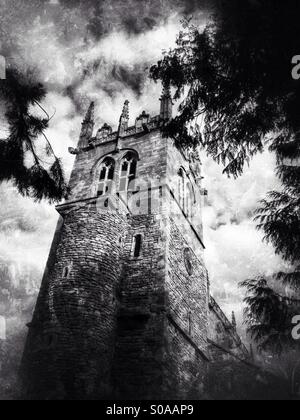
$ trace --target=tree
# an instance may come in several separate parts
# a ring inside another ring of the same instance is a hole
[[[299,307],[300,301],[291,297],[284,296],[276,292],[268,280],[263,277],[259,277],[247,280],[241,283],[241,287],[247,288],[247,295],[245,299],[247,305],[245,312],[248,327],[248,331],[258,344],[258,349],[262,352],[273,352],[280,355],[283,351],[292,350],[296,347],[291,332],[291,321],[295,313],[295,309]]]
[[[12,181],[22,195],[31,197],[38,201],[45,199],[51,201],[59,201],[67,195],[68,190],[60,160],[56,156],[45,133],[49,123],[50,117],[40,104],[46,94],[44,87],[36,81],[33,70],[28,70],[22,74],[14,68],[8,68],[6,80],[0,80],[0,89],[1,101],[5,110],[5,117],[8,128],[8,137],[4,140],[0,140],[0,182],[7,181]],[[38,115],[36,109],[40,110],[45,116]],[[44,146],[39,145],[42,137],[44,141]],[[49,159],[50,163],[44,160]]]
[[[273,244],[277,253],[290,264],[289,272],[276,274],[275,278],[281,284],[289,285],[298,291],[300,286],[300,171],[299,163],[300,153],[300,84],[291,77],[292,57],[300,51],[300,32],[298,18],[300,10],[300,3],[296,0],[281,1],[277,0],[224,0],[216,3],[215,13],[203,31],[188,21],[184,22],[175,48],[165,53],[163,59],[151,68],[151,77],[175,88],[175,99],[180,100],[179,114],[163,128],[164,135],[172,137],[177,145],[187,148],[196,144],[201,145],[212,158],[224,166],[224,173],[230,176],[238,177],[254,155],[268,148],[277,156],[277,174],[282,184],[282,190],[270,192],[257,211],[258,228],[265,232],[265,239]],[[243,284],[253,294],[245,300],[248,306],[247,318],[250,331],[261,344],[273,347],[276,352],[278,343],[282,338],[283,323],[291,331],[291,318],[289,324],[284,321],[291,309],[289,301],[279,303],[279,298],[263,279],[255,279]],[[278,339],[270,338],[271,329]]]
[[[286,382],[286,391],[288,391],[291,397],[299,399],[300,393],[300,373],[299,350],[298,344],[293,338],[291,331],[291,321],[296,313],[299,313],[300,301],[290,296],[283,295],[275,291],[270,285],[270,281],[262,277],[247,280],[241,283],[241,287],[243,287],[247,290],[245,315],[249,333],[258,344],[258,348],[260,355],[260,361],[265,366],[266,370],[271,372]]]

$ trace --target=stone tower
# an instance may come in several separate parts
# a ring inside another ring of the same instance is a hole
[[[145,111],[137,118],[134,126],[129,126],[129,102],[125,102],[117,132],[106,124],[94,135],[94,104],[91,105],[83,122],[78,148],[69,150],[76,158],[70,181],[71,195],[67,201],[56,208],[60,216],[25,348],[21,371],[26,397],[38,399],[176,399],[201,398],[208,364],[209,282],[203,259],[203,242],[201,210],[201,164],[196,150],[179,150],[173,145],[173,141],[162,136],[161,128],[172,116],[172,98],[167,86],[162,93],[160,115],[151,118]]]

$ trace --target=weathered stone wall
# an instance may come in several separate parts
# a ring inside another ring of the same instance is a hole
[[[200,200],[201,193],[189,168],[189,162],[183,153],[174,147],[170,140],[168,146],[168,169],[166,199],[168,203],[169,214],[168,223],[166,227],[167,235],[167,265],[166,288],[168,299],[168,317],[165,332],[166,342],[165,346],[164,382],[167,395],[180,399],[199,398],[204,395],[204,382],[208,366],[207,347],[208,312],[208,278],[203,259],[202,226],[200,222],[201,214]],[[192,213],[188,216],[180,202],[180,195],[178,189],[178,170],[183,167],[194,189]]]
[[[117,298],[120,282],[122,252],[119,241],[127,227],[126,220],[122,215],[105,213],[99,213],[94,205],[89,205],[64,215],[64,223],[59,244],[56,252],[55,263],[47,278],[47,290],[33,320],[30,333],[30,345],[26,350],[26,363],[29,368],[26,373],[29,387],[33,387],[32,393],[40,398],[89,398],[104,397],[111,394],[111,369],[116,329]],[[65,271],[68,266],[69,272],[67,276]]]
[[[169,308],[170,314],[175,320],[178,325],[189,334],[201,351],[206,351],[207,343],[208,311],[207,310],[208,304],[207,275],[202,261],[197,258],[193,252],[189,253],[192,266],[192,271],[188,272],[186,264],[184,251],[189,248],[177,225],[171,220],[168,256],[168,273],[166,286],[168,291],[169,299]]]
[[[188,272],[185,259],[185,250],[190,249],[188,243],[180,231],[180,226],[171,219],[168,246],[168,271],[166,285],[168,297],[168,326],[166,330],[166,359],[164,376],[170,393],[176,398],[183,399],[193,398],[201,395],[204,376],[207,366],[207,340],[208,314],[207,310],[208,304],[207,275],[202,261],[198,259],[194,253],[190,251],[190,260],[192,267],[192,272]]]
[[[159,191],[165,180],[167,167],[166,152],[167,142],[162,139],[159,131],[154,131],[148,134],[121,140],[120,145],[138,152],[139,156],[138,171],[136,186],[142,192],[139,197],[142,202],[140,212],[133,208],[135,214],[128,215],[129,230],[124,243],[124,254],[120,300],[120,307],[118,317],[118,335],[115,359],[113,365],[115,392],[116,398],[142,399],[161,398],[161,393],[163,377],[161,368],[162,364],[164,343],[164,323],[166,315],[166,299],[165,288],[166,266],[166,225],[163,198]],[[136,259],[132,254],[133,239],[135,235],[142,235],[142,248],[140,256]]]
[[[166,156],[167,140],[162,138],[159,130],[155,130],[147,134],[145,132],[133,137],[131,136],[123,138],[118,142],[115,140],[101,144],[96,147],[90,147],[83,151],[80,151],[76,158],[75,166],[70,179],[70,186],[72,193],[69,201],[83,200],[88,199],[97,195],[99,175],[98,169],[101,162],[105,156],[109,155],[115,159],[117,164],[115,171],[115,185],[118,186],[118,179],[120,171],[120,161],[126,152],[132,150],[138,153],[139,159],[137,178],[142,185],[149,180],[158,180],[166,178]]]
[[[26,378],[27,395],[43,399],[70,398],[105,398],[121,394],[135,397],[138,391],[141,396],[153,395],[161,381],[160,365],[163,340],[163,327],[165,307],[164,281],[165,277],[165,237],[160,218],[150,213],[153,209],[145,207],[140,216],[125,214],[122,208],[120,212],[103,211],[95,199],[98,183],[98,167],[103,157],[109,154],[116,160],[115,185],[118,185],[121,159],[128,150],[135,150],[139,156],[137,176],[141,189],[151,187],[146,180],[159,181],[166,173],[165,143],[157,130],[148,134],[122,139],[117,143],[121,150],[116,150],[117,142],[105,143],[96,148],[80,152],[77,156],[70,183],[73,192],[67,203],[58,207],[63,219],[58,226],[33,321],[30,327],[23,363],[23,378]],[[141,257],[136,260],[132,255],[132,242],[135,234],[143,234]],[[155,207],[152,212],[160,212],[160,207]]]
[[[127,129],[123,138],[117,138],[115,133],[109,135],[108,141],[97,144],[96,138],[81,139],[70,183],[72,194],[67,202],[57,208],[62,217],[58,225],[24,354],[22,372],[28,398],[53,399],[101,399],[105,398],[136,399],[180,399],[204,397],[208,365],[209,282],[203,259],[203,242],[201,212],[201,190],[199,182],[187,156],[176,149],[171,140],[163,139],[159,129]],[[143,195],[132,195],[128,209],[123,203],[117,211],[101,208],[101,199],[96,199],[99,180],[99,166],[105,156],[114,157],[116,164],[113,192],[117,192],[122,158],[129,151],[134,151],[139,156],[136,187]],[[181,205],[178,190],[178,171],[182,166],[193,188],[192,212],[188,215]],[[136,235],[142,235],[141,253],[136,257],[133,252],[133,240]],[[138,205],[138,196],[144,204]],[[216,321],[211,317],[212,325]]]
[[[163,385],[164,395],[166,399],[183,400],[188,400],[193,399],[197,400],[205,398],[206,387],[205,384],[207,378],[208,368],[208,360],[195,344],[187,332],[183,330],[175,323],[173,318],[169,318],[165,327],[165,355],[163,367],[164,381]]]
[[[120,296],[120,308],[118,316],[118,329],[116,351],[116,355],[113,365],[115,382],[116,396],[121,398],[143,399],[160,398],[163,378],[161,369],[163,356],[164,321],[166,312],[165,283],[165,271],[166,239],[160,216],[153,214],[152,215],[134,216],[129,218],[130,226],[124,247],[125,255],[122,276],[122,284]],[[136,259],[132,254],[132,242],[135,234],[142,234],[142,250],[140,256]]]
[[[195,178],[195,173],[192,171],[191,164],[187,156],[187,152],[180,151],[177,147],[174,146],[173,141],[169,139],[168,141],[167,154],[168,167],[167,168],[167,184],[175,199],[175,200],[170,201],[172,214],[179,217],[178,222],[185,231],[183,232],[185,237],[189,242],[189,246],[191,246],[196,254],[203,256],[203,249],[204,251],[203,241],[202,206],[203,198],[200,180]],[[186,180],[191,184],[192,200],[192,214],[188,216],[181,205],[180,207],[179,180],[178,173],[181,167],[185,171]],[[191,232],[191,225],[191,224],[195,232]],[[199,238],[201,243],[199,243]]]

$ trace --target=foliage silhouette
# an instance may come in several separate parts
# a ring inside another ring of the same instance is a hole
[[[37,82],[33,70],[28,70],[22,74],[14,68],[8,68],[6,80],[0,81],[0,92],[2,105],[5,110],[5,117],[8,129],[8,137],[0,142],[0,182],[7,181],[12,181],[23,196],[28,196],[38,201],[45,199],[51,202],[58,201],[67,196],[68,190],[60,160],[55,154],[45,133],[48,127],[50,118],[46,111],[42,108],[41,103],[46,94],[44,87]],[[37,115],[37,108],[43,116]],[[41,146],[41,139],[45,142]]]
[[[216,3],[215,11],[204,30],[192,24],[191,20],[183,22],[183,27],[177,38],[177,46],[165,53],[162,59],[150,69],[151,77],[175,88],[174,99],[180,100],[179,114],[163,128],[164,135],[172,137],[177,145],[184,148],[200,144],[216,162],[223,165],[225,175],[238,177],[256,154],[268,149],[277,156],[277,174],[282,184],[282,190],[270,192],[256,213],[257,227],[265,232],[265,240],[274,245],[276,251],[290,266],[290,271],[274,275],[278,283],[288,285],[297,290],[300,286],[300,173],[299,161],[300,153],[300,83],[292,78],[292,59],[300,50],[300,32],[298,19],[300,12],[300,3],[296,0],[281,1],[277,0],[224,0]],[[286,326],[286,333],[291,333],[291,322],[283,322],[289,313],[290,301],[280,306],[263,279],[253,279],[243,283],[253,297],[245,299],[249,310],[246,312],[249,330],[259,343],[270,348],[269,341],[278,352],[282,339],[282,325]],[[262,318],[262,312],[264,306],[266,313]],[[270,330],[274,333],[270,339]],[[278,341],[276,345],[276,330]]]

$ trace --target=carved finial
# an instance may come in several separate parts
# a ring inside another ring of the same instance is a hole
[[[118,129],[119,136],[122,136],[127,129],[128,128],[129,116],[129,102],[130,101],[126,100],[123,107],[122,113],[120,118],[119,127],[119,131]]]
[[[84,122],[85,123],[94,122],[95,112],[95,104],[96,103],[92,102],[91,103],[85,117]]]
[[[85,141],[89,142],[93,134],[94,127],[95,107],[95,103],[93,102],[92,101],[87,112],[84,119],[82,124],[81,137],[83,139],[83,143]]]
[[[165,83],[163,84],[162,97],[166,98],[171,99],[171,91],[170,84]]]
[[[233,310],[232,315],[232,325],[235,331],[236,331],[237,327],[236,316],[235,317],[235,313]]]
[[[129,119],[129,102],[127,99],[124,104],[122,113],[121,118]]]
[[[161,104],[160,117],[162,121],[168,121],[172,119],[173,107],[170,85],[165,83],[163,85],[163,89],[161,99],[160,97]]]

